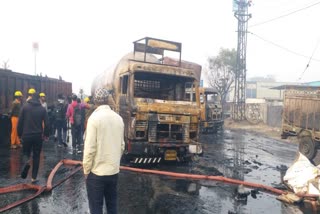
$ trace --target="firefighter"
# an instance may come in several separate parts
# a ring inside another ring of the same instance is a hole
[[[48,107],[46,101],[46,97],[45,93],[42,92],[39,94],[40,98],[40,102],[41,104],[46,110],[48,113]]]
[[[28,91],[28,97],[26,101],[30,100],[32,98],[33,94],[37,93],[35,92],[37,91],[33,88],[30,88]]]
[[[23,96],[21,91],[15,91],[14,96],[15,98],[13,102],[12,101],[11,112],[11,122],[12,126],[11,133],[11,149],[15,149],[18,147],[22,147],[20,140],[17,134],[17,128],[19,115],[22,103],[22,96]]]

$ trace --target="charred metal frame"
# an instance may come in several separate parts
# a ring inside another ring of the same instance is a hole
[[[133,42],[134,46],[134,57],[136,52],[140,52],[144,53],[144,61],[142,62],[150,63],[154,63],[152,62],[148,62],[146,57],[148,53],[149,54],[161,55],[162,57],[161,64],[169,65],[173,65],[171,64],[165,64],[163,60],[165,56],[164,55],[164,51],[171,51],[179,53],[179,60],[178,67],[182,66],[181,65],[181,56],[182,44],[177,42],[166,40],[159,39],[148,37],[144,37],[146,38],[143,38]],[[154,45],[149,44],[153,41]]]
[[[113,79],[108,87],[113,88],[115,92],[114,101],[116,111],[120,114],[123,119],[125,126],[126,156],[129,159],[134,157],[147,158],[158,158],[152,160],[157,162],[163,158],[166,160],[175,160],[174,156],[176,155],[176,160],[191,157],[194,153],[199,154],[203,151],[201,145],[198,141],[199,135],[200,100],[199,102],[199,85],[201,70],[201,66],[195,63],[185,61],[181,61],[181,43],[147,37],[134,42],[134,51],[121,59],[113,71]],[[192,84],[196,100],[187,99],[186,86],[188,81]],[[176,55],[179,54],[179,59],[166,56],[164,55]]]

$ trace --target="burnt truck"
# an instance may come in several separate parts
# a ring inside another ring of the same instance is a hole
[[[126,147],[125,156],[128,161],[135,163],[158,163],[161,161],[188,161],[196,154],[202,154],[202,147],[198,140],[199,138],[199,120],[200,110],[199,105],[200,101],[199,94],[199,74],[190,68],[185,68],[181,66],[181,43],[147,37],[133,42],[135,50],[122,58],[115,67],[108,70],[96,77],[92,85],[92,92],[98,87],[105,87],[112,91],[112,95],[109,99],[110,106],[122,116],[125,126],[125,141]],[[166,54],[172,54],[179,59],[177,64],[167,63],[165,59]],[[195,93],[187,94],[187,89]]]
[[[284,104],[282,116],[282,133],[281,137],[286,138],[289,136],[296,136],[298,140],[299,144],[299,151],[316,164],[320,163],[319,159],[320,155],[319,149],[320,147],[320,87],[304,86],[289,86],[285,88],[284,97]]]
[[[213,88],[200,87],[199,91],[200,95],[200,100],[201,114],[200,118],[201,122],[200,123],[200,127],[201,133],[216,133],[223,128],[224,121],[223,116],[221,101],[221,98],[217,89]]]

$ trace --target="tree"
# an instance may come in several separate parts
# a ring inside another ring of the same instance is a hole
[[[220,94],[221,98],[222,107],[226,106],[225,105],[227,96],[231,89],[231,85],[232,85],[235,79],[236,65],[236,59],[237,53],[235,49],[230,50],[228,49],[221,48],[218,55],[216,56],[210,57],[208,58],[207,75],[207,80],[210,87],[213,87],[217,89]]]

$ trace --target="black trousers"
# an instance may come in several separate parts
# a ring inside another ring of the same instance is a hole
[[[57,120],[55,123],[55,127],[57,131],[58,137],[57,135],[58,139],[58,142],[59,144],[66,143],[67,133],[67,124],[65,120]]]
[[[32,178],[35,179],[37,178],[38,171],[40,162],[40,155],[42,147],[43,142],[41,136],[35,136],[33,137],[23,138],[23,158],[24,162],[26,162],[30,159],[31,155],[31,151],[32,153]]]
[[[105,203],[107,208],[107,213],[110,214],[117,214],[117,190],[118,174],[113,175],[109,176],[98,176],[92,173],[90,173],[87,178],[86,183],[90,212],[92,214],[102,214],[103,212],[103,199],[105,199]]]
[[[81,126],[76,126],[72,124],[71,127],[72,143],[72,147],[75,148],[77,144],[79,147],[81,143]]]

